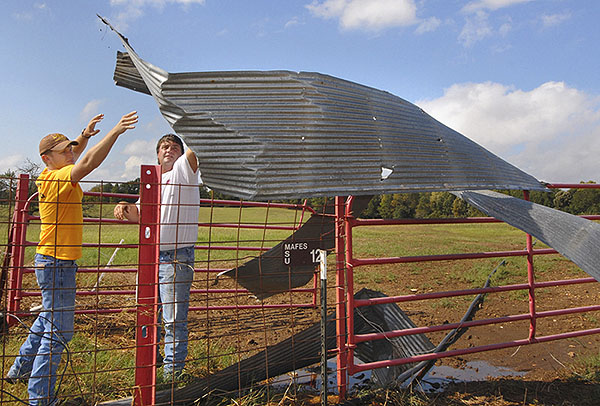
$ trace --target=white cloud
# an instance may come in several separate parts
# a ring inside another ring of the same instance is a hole
[[[418,20],[416,16],[416,6],[414,0],[326,0],[322,2],[315,0],[305,7],[315,16],[327,19],[338,19],[340,26],[344,29],[360,29],[377,30],[389,27],[398,26],[407,26],[417,24]]]
[[[562,13],[564,14],[542,15],[541,17],[542,25],[547,28],[552,27],[558,25],[567,20],[571,18],[571,17],[570,13]]]
[[[541,180],[556,182],[577,182],[581,180],[600,180],[597,153],[600,149],[600,98],[590,96],[561,82],[547,82],[532,90],[526,91],[495,83],[487,82],[457,84],[445,90],[444,95],[437,99],[417,102],[423,109],[440,121]]]
[[[438,18],[434,17],[431,17],[422,21],[421,21],[415,32],[418,34],[423,34],[428,32],[432,32],[434,31],[440,26],[441,22]]]
[[[0,173],[5,173],[8,169],[18,172],[17,167],[21,165],[25,159],[24,155],[18,154],[14,154],[16,155],[11,155],[3,157],[0,157]]]
[[[50,12],[50,8],[45,3],[41,2],[33,3],[33,10],[29,10],[12,13],[12,17],[16,20],[23,21],[25,22],[34,20],[38,13],[46,12],[46,13]]]
[[[497,33],[501,36],[506,36],[512,29],[512,23],[510,20],[501,24],[501,25],[495,29],[490,21],[490,13],[503,8],[515,5],[529,2],[534,0],[477,0],[472,1],[462,8],[462,12],[466,15],[465,20],[465,24],[459,35],[458,39],[465,47],[469,47],[487,37],[490,37]]]
[[[150,164],[149,162],[138,156],[130,156],[125,163],[125,168],[123,173],[121,174],[120,179],[127,181],[128,180],[134,179],[140,176],[140,166],[144,164]]]
[[[134,140],[129,143],[123,148],[122,153],[129,155],[149,156],[154,156],[155,150],[155,142],[153,141],[141,140],[137,139],[139,140]],[[150,153],[146,152],[150,150]]]
[[[130,5],[134,6],[139,8],[147,6],[151,6],[161,8],[166,6],[170,4],[189,5],[194,4],[198,4],[203,5],[206,0],[110,0],[111,6]]]
[[[294,17],[285,23],[284,28],[287,29],[295,26],[300,25],[300,21],[299,21],[298,17]]]
[[[534,0],[476,0],[470,2],[463,7],[462,11],[466,13],[471,13],[476,12],[480,10],[488,10],[493,11],[497,10],[501,8],[508,7],[517,4],[529,2]]]
[[[506,36],[512,29],[512,24],[509,22],[505,22],[507,23],[502,24],[499,29],[499,34],[502,36]]]
[[[155,147],[156,141],[154,140],[150,141],[137,139],[132,141],[124,147],[121,153],[128,156],[124,163],[124,168],[122,167],[118,170],[123,171],[119,177],[124,180],[129,180],[134,179],[140,176],[140,167],[142,164],[151,165],[157,164]]]
[[[469,47],[486,37],[493,35],[493,30],[488,20],[488,13],[480,10],[473,15],[466,18],[466,22],[459,36],[459,40],[464,46]]]
[[[161,10],[170,5],[179,5],[186,9],[195,4],[204,5],[206,0],[110,0],[110,6],[121,9],[114,19],[114,24],[118,30],[125,30],[128,26],[129,22],[136,20],[144,14],[144,9],[148,7],[153,7]]]
[[[87,124],[91,118],[98,114],[99,114],[99,109],[103,102],[103,100],[94,99],[88,102],[84,107],[80,113],[80,122]]]

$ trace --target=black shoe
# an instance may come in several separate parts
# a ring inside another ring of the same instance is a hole
[[[4,379],[4,381],[10,384],[15,384],[19,382],[26,383],[28,383],[27,382],[29,378],[29,374],[26,374],[28,375],[15,377],[9,376],[7,375]]]

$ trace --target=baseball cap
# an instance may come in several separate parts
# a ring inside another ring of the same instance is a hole
[[[78,142],[69,140],[65,135],[57,133],[53,133],[46,136],[40,140],[39,149],[40,156],[50,151],[60,151],[64,149],[70,145],[78,145]]]

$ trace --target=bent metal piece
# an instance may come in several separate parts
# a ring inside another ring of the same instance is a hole
[[[321,350],[320,337],[320,321],[285,340],[271,346],[262,351],[205,378],[199,379],[182,388],[156,391],[156,404],[186,405],[194,405],[202,399],[246,388],[270,378],[319,363]],[[359,343],[356,348],[357,357],[366,362],[372,362],[383,359],[390,354],[411,356],[429,352],[435,347],[423,333],[404,337],[398,337],[366,343]],[[381,328],[391,331],[417,327],[396,303],[374,305],[362,310],[359,314],[355,313],[355,334],[362,334],[380,332]],[[330,314],[326,324],[326,345],[329,351],[336,348],[335,315]],[[376,377],[380,379],[379,384],[393,380],[393,374],[409,368],[410,364],[404,366],[388,369],[375,370]],[[386,296],[380,292],[364,289],[356,293],[355,297],[364,299]],[[131,404],[133,398],[126,398],[98,403],[103,406],[122,406]]]
[[[461,191],[454,194],[481,211],[529,234],[551,247],[570,260],[591,276],[600,282],[600,224],[589,220],[541,205],[492,191]]]
[[[220,273],[217,277],[217,281],[220,276],[224,275],[234,278],[236,282],[254,294],[257,298],[261,300],[280,292],[303,286],[314,278],[316,264],[311,262],[303,263],[297,263],[293,261],[286,265],[284,261],[285,247],[295,243],[306,244],[311,248],[325,250],[329,252],[335,247],[335,227],[334,207],[326,201],[323,214],[314,214],[297,230],[290,236],[266,252],[238,267]],[[373,196],[357,196],[353,203],[353,214],[356,218],[365,209]]]
[[[122,35],[116,31],[128,53],[119,54],[114,76],[117,85],[152,95],[164,117],[198,157],[203,180],[211,189],[244,199],[265,200],[344,195],[368,195],[403,192],[496,189],[545,190],[543,186],[534,178],[434,119],[417,106],[387,92],[319,73],[284,71],[233,71],[169,73],[141,59]]]

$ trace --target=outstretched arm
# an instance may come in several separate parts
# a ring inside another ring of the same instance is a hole
[[[77,162],[71,171],[71,182],[78,182],[99,166],[106,157],[119,136],[129,129],[135,128],[134,124],[138,122],[138,117],[135,111],[134,111],[123,116],[116,126],[111,129],[107,135],[97,144],[92,147],[82,158],[79,162]]]

